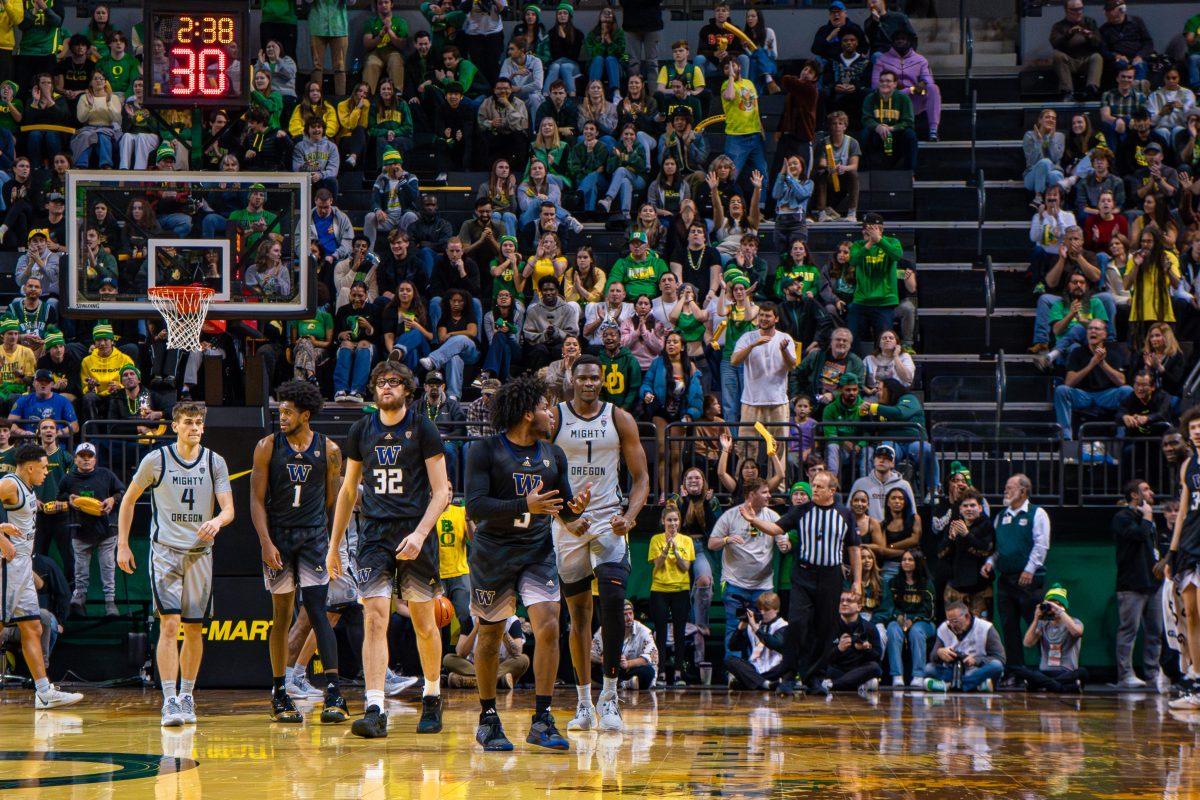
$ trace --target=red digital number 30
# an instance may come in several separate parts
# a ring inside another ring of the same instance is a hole
[[[171,76],[175,79],[171,83],[171,94],[179,96],[221,96],[226,94],[228,89],[227,64],[227,55],[223,49],[210,47],[195,51],[186,47],[176,47],[171,50],[172,61]]]

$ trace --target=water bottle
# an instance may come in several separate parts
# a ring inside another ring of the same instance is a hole
[[[954,663],[952,670],[953,671],[950,689],[961,691],[963,686],[963,663],[961,659],[957,659]]]
[[[886,135],[884,141],[884,153],[890,157],[893,153],[893,134],[891,130],[889,130]]]

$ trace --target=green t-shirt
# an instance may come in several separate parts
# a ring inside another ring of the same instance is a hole
[[[46,502],[56,500],[58,496],[59,485],[73,464],[73,460],[65,448],[59,447],[54,454],[48,456],[49,469],[43,483],[34,489],[35,494],[39,501]],[[13,459],[15,463],[15,447],[10,453],[14,454]]]
[[[868,249],[865,241],[860,240],[851,244],[850,263],[855,272],[856,283],[852,302],[862,305],[883,307],[899,305],[897,278],[899,261],[903,253],[900,241],[893,237],[883,236],[878,244]]]
[[[307,27],[310,35],[326,38],[344,37],[348,35],[348,18],[345,0],[313,0],[307,21]]]
[[[1082,310],[1072,321],[1067,330],[1077,325],[1086,326],[1093,318],[1108,321],[1107,313],[1102,303],[1097,298],[1092,297],[1088,306]],[[1070,306],[1068,301],[1059,300],[1051,307],[1048,318],[1052,331],[1054,325],[1068,316]]]
[[[391,19],[391,26],[392,38],[386,42],[381,42],[376,46],[375,50],[399,49],[396,44],[397,39],[406,39],[409,35],[409,28],[406,20],[394,14]],[[378,36],[383,30],[383,20],[377,15],[373,15],[364,27],[364,32],[374,37]]]
[[[298,23],[294,0],[262,0],[261,8],[262,16],[262,22],[284,23],[294,25]]]
[[[755,322],[746,312],[738,310],[736,306],[730,306],[729,313],[725,320],[724,341],[721,352],[721,361],[730,361],[736,346],[737,341],[746,333],[755,327]]]
[[[24,22],[31,23],[31,27],[22,28],[18,49],[19,55],[55,55],[64,41],[71,34],[59,25],[52,25],[48,19],[45,11],[38,9],[33,0],[24,0]],[[56,0],[46,0],[46,8],[56,14],[62,16]]]
[[[290,323],[292,329],[298,337],[313,336],[318,342],[330,337],[334,327],[334,319],[328,311],[318,310],[315,318]]]
[[[609,274],[608,285],[620,281],[625,287],[627,295],[632,301],[641,295],[646,295],[652,299],[659,295],[658,282],[662,275],[669,271],[667,264],[653,251],[649,251],[647,257],[640,263],[627,256],[618,260]]]
[[[238,209],[230,214],[229,220],[240,228],[247,231],[246,243],[249,248],[255,248],[264,233],[250,230],[257,221],[265,221],[268,231],[277,218],[275,214],[264,209],[254,212],[244,209]]]
[[[127,51],[121,59],[115,60],[110,53],[101,59],[97,64],[97,69],[104,74],[114,92],[127,96],[132,93],[132,83],[140,73],[140,65],[138,60]]]
[[[515,283],[515,270],[511,269],[507,269],[499,276],[492,275],[492,300],[494,305],[498,293],[502,290],[508,290],[514,299],[518,298],[518,294]],[[492,259],[488,267],[494,268],[499,263],[499,259]],[[520,263],[519,257],[517,262]]]
[[[821,282],[819,269],[815,265],[805,264],[792,264],[789,259],[786,263],[782,261],[776,268],[772,290],[774,297],[782,299],[784,295],[784,286],[789,282],[797,278],[802,280],[802,293],[811,292],[815,295],[819,290]]]
[[[22,102],[15,98],[9,103],[0,102],[0,128],[7,130],[15,134],[19,128],[19,124],[12,116],[10,112],[14,109],[19,113],[24,114],[24,108]]]
[[[1200,55],[1200,14],[1196,14],[1187,20],[1185,24],[1184,31],[1185,35],[1189,33],[1193,35],[1193,40],[1188,46],[1188,53]]]

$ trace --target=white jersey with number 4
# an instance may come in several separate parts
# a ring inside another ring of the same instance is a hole
[[[591,483],[591,500],[585,515],[593,518],[601,516],[601,512],[615,513],[621,504],[621,495],[618,478],[621,456],[620,436],[615,423],[614,406],[606,401],[595,416],[588,418],[578,416],[567,401],[558,405],[560,422],[554,441],[564,452],[568,462],[570,486],[574,495],[580,492],[587,483]]]
[[[228,469],[224,458],[206,447],[201,447],[195,460],[188,462],[179,455],[175,444],[170,444],[149,453],[143,458],[130,483],[151,491],[151,541],[179,550],[187,551],[207,549],[208,545],[198,541],[197,532],[202,523],[215,517],[218,511],[216,495],[231,491]]]

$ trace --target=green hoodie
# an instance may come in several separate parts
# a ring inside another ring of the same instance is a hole
[[[876,90],[864,97],[862,112],[862,127],[872,129],[881,124],[889,125],[896,130],[912,129],[914,125],[914,114],[912,102],[909,95],[894,90],[890,98],[884,99]]]
[[[920,402],[915,395],[908,393],[899,398],[894,405],[870,404],[869,410],[871,415],[876,416],[885,421],[893,421],[913,423],[912,427],[907,426],[894,430],[897,436],[916,437],[923,435],[925,428],[926,421],[924,412]]]
[[[860,421],[859,408],[864,404],[861,396],[857,398],[854,404],[849,406],[845,405],[839,393],[831,403],[824,408],[822,419],[825,423],[836,422],[851,423]],[[826,436],[836,436],[843,437],[852,436],[858,433],[855,425],[851,424],[832,425],[826,424],[823,431]],[[857,444],[862,445],[863,441]]]
[[[616,282],[622,283],[631,302],[641,295],[646,295],[652,299],[659,295],[658,284],[662,275],[669,271],[669,266],[651,249],[643,261],[636,261],[628,255],[618,260],[613,266],[608,277],[606,288]]]
[[[628,411],[632,411],[637,401],[642,381],[642,372],[640,366],[628,348],[622,346],[615,356],[610,356],[603,348],[598,355],[602,367],[603,387],[600,398]]]
[[[852,302],[860,305],[885,307],[899,305],[897,274],[899,262],[903,254],[903,249],[898,239],[884,235],[877,245],[869,247],[864,240],[851,244],[850,265],[855,270],[856,282]]]

